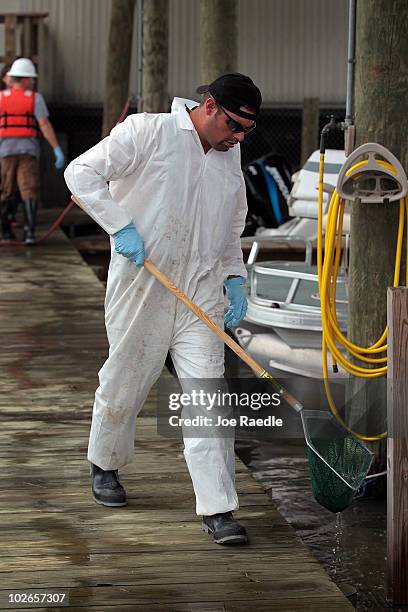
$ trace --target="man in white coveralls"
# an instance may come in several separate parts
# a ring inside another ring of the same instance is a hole
[[[133,460],[136,418],[152,386],[160,374],[169,350],[183,390],[183,379],[222,379],[224,372],[224,345],[218,338],[143,267],[145,249],[150,260],[218,324],[236,326],[246,313],[245,270],[240,242],[247,210],[244,180],[241,172],[239,144],[255,126],[262,99],[260,92],[249,77],[235,73],[221,76],[210,84],[196,89],[204,95],[201,104],[178,98],[174,99],[170,113],[132,115],[113,129],[110,135],[70,164],[65,173],[66,183],[84,210],[111,236],[111,256],[105,302],[105,318],[110,354],[99,373],[99,385],[95,397],[88,453],[91,466],[93,497],[98,503],[108,506],[126,506],[126,494],[118,478],[118,469]],[[196,513],[203,516],[202,528],[221,544],[247,542],[246,530],[233,519],[232,512],[239,507],[235,484],[234,437],[203,437],[184,437],[184,453],[196,496]],[[230,302],[224,318],[223,284]]]

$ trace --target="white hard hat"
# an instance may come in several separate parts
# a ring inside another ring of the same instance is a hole
[[[35,67],[33,63],[30,59],[26,58],[19,58],[12,63],[11,69],[7,72],[7,76],[14,77],[30,77],[34,78],[38,76]]]

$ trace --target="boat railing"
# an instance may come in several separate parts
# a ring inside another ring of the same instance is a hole
[[[259,263],[252,266],[250,273],[250,296],[252,301],[258,305],[277,309],[284,308],[290,310],[300,310],[311,313],[320,313],[320,309],[317,267],[301,262],[296,263],[298,269],[279,267],[278,261],[276,264],[268,267]],[[292,279],[292,282],[288,282],[288,288],[286,294],[281,294],[280,298],[270,298],[259,296],[258,285],[258,279],[263,276]],[[303,303],[294,303],[297,292],[302,281],[310,282],[314,284],[316,290],[309,296],[316,299],[316,306],[310,305]],[[341,272],[337,280],[338,284],[343,284],[346,282],[342,272]],[[339,298],[335,301],[339,304],[346,303],[346,301]]]
[[[273,236],[261,236],[263,235],[256,236],[252,244],[247,261],[247,266],[251,266],[256,262],[259,252],[263,245],[269,245],[271,242],[280,243],[284,242],[289,244],[300,243],[305,246],[305,256],[304,263],[308,265],[312,265],[313,244],[312,240],[299,236],[290,236],[277,234]]]

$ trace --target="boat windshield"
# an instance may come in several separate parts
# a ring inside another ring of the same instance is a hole
[[[317,270],[317,266],[309,266],[302,262],[263,262],[253,267],[251,278],[251,295],[255,298],[281,304],[289,304],[320,309]],[[347,300],[346,285],[344,277],[340,276],[337,283],[336,292],[336,300],[339,311],[347,312]]]

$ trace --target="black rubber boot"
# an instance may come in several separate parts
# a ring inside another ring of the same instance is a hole
[[[24,221],[24,240],[26,244],[30,245],[35,243],[35,227],[36,223],[37,201],[34,199],[23,199]]]
[[[216,544],[225,544],[229,545],[234,544],[246,543],[248,540],[245,528],[234,519],[231,512],[221,513],[209,516],[203,516],[202,529],[207,533],[212,533]]]
[[[16,240],[16,236],[12,230],[11,221],[11,208],[12,200],[5,200],[0,203],[1,211],[1,218],[2,236],[3,240]]]
[[[91,463],[92,489],[93,497],[96,502],[105,506],[112,507],[118,507],[127,505],[126,493],[119,481],[117,470],[105,471]]]
[[[18,200],[16,196],[10,203],[10,216],[11,226],[13,229],[18,226],[17,219]]]

